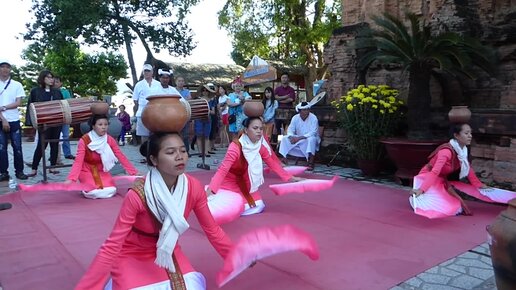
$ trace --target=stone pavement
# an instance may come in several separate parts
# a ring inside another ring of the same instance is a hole
[[[469,289],[496,290],[488,243],[484,243],[479,246],[431,268],[420,274],[407,280],[390,289],[392,290],[424,290]],[[315,173],[331,176],[336,175],[349,179],[408,190],[408,188],[397,184],[393,181],[391,176],[382,176],[375,178],[364,177],[359,169],[345,168],[337,166],[328,166],[321,164],[316,164]],[[142,174],[147,171],[146,165],[139,162],[142,158],[137,146],[127,145],[120,148]],[[216,169],[219,163],[224,158],[225,149],[218,149],[214,155],[206,159],[205,163],[210,166],[212,171]],[[35,147],[35,142],[23,142],[23,149],[24,160],[30,163]],[[60,182],[65,180],[70,168],[59,168],[60,174],[48,174],[48,182]],[[199,170],[196,165],[202,162],[200,157],[191,157],[187,166],[187,171]],[[21,182],[27,184],[33,184],[42,181],[42,168],[41,163],[37,176]],[[7,194],[12,191],[9,187],[7,182],[0,182],[0,194]],[[12,166],[12,148],[9,146],[9,168],[11,177],[14,177],[14,170]],[[111,172],[115,175],[125,173],[118,164]],[[76,151],[77,141],[71,141],[72,152]],[[71,164],[71,160],[63,159],[64,164]],[[31,168],[26,166],[25,173],[30,173]]]

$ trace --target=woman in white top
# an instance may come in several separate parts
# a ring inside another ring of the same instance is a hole
[[[264,134],[270,141],[275,120],[275,113],[278,106],[278,102],[275,98],[273,90],[270,86],[264,89],[264,96],[262,100],[264,108],[263,118],[264,122]],[[278,135],[282,132],[277,132]]]
[[[228,133],[229,117],[229,109],[227,103],[228,97],[226,94],[226,90],[224,86],[220,85],[218,88],[219,98],[218,106],[221,117],[221,122],[222,124],[220,128],[219,134],[221,142],[221,146],[224,147],[229,146],[229,137]]]

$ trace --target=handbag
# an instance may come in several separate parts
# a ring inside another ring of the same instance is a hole
[[[230,114],[228,120],[229,124],[232,124],[236,122],[236,115],[234,114]]]

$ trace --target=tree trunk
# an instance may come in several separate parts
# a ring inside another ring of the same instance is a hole
[[[410,76],[409,77],[409,90],[407,103],[408,109],[408,139],[426,139],[431,138],[430,123],[430,107],[431,103],[430,84],[431,68],[425,66],[420,64],[414,64],[409,69]]]
[[[117,19],[121,20],[122,29],[124,40],[126,47],[127,55],[131,72],[131,74],[133,82],[133,86],[137,83],[138,79],[136,72],[136,71],[132,50],[132,41],[127,24],[121,16],[120,13],[120,9],[118,1],[114,1],[113,4],[114,4],[115,12],[115,19]]]
[[[132,49],[131,37],[128,29],[126,25],[124,23],[123,26],[124,40],[126,47],[128,60],[131,71],[132,81],[133,79],[133,85],[135,85],[138,81],[138,77],[136,71]]]

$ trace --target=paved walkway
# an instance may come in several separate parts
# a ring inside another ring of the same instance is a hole
[[[488,245],[485,243],[438,265],[395,286],[390,290],[426,290],[469,289],[496,290]],[[364,177],[359,169],[347,168],[317,164],[314,173],[322,174],[331,176],[338,175],[344,178],[391,187],[406,189],[408,188],[397,184],[393,181],[391,176],[382,176],[375,178]],[[130,161],[136,166],[141,174],[147,171],[146,165],[139,162],[142,158],[136,146],[126,145],[121,148]],[[205,160],[205,164],[209,165],[211,170],[215,170],[225,154],[225,149],[218,149],[215,154]],[[23,152],[25,161],[31,162],[35,146],[34,142],[23,142]],[[70,168],[59,168],[60,173],[55,175],[49,174],[48,178],[49,182],[60,182],[65,180]],[[188,163],[187,171],[199,170],[197,166],[202,162],[200,157],[191,157]],[[40,164],[39,175],[22,182],[28,184],[33,184],[42,181],[42,167]],[[7,182],[0,182],[0,194],[7,194],[12,191],[9,187]],[[10,175],[14,178],[14,170],[12,166],[12,148],[9,148],[9,163]],[[123,169],[118,165],[112,170],[112,174],[123,174]],[[76,151],[76,141],[71,141],[72,152]],[[65,164],[71,164],[71,160],[62,159]],[[24,173],[29,173],[31,169],[27,166]]]

